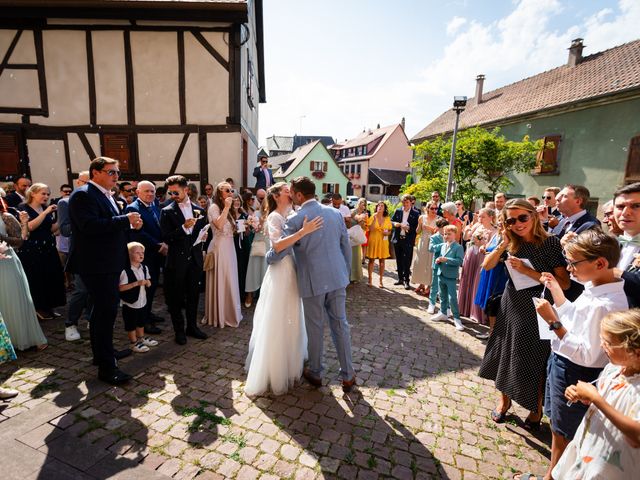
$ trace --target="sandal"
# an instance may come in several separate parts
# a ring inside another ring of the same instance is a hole
[[[503,423],[505,420],[508,410],[512,407],[512,402],[510,398],[509,401],[507,408],[503,411],[505,412],[499,412],[495,409],[491,411],[491,419],[496,423]]]
[[[536,420],[532,420],[527,417],[524,421],[523,429],[524,428],[530,431],[539,431],[541,427],[542,413],[539,418]]]

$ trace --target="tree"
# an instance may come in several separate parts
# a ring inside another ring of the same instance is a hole
[[[480,127],[474,127],[458,132],[453,178],[456,186],[454,197],[463,200],[467,205],[474,199],[489,191],[493,195],[499,191],[507,191],[514,183],[509,177],[513,173],[531,172],[536,163],[536,156],[545,147],[542,139],[532,142],[526,135],[521,142],[510,141],[500,134],[499,127],[489,131]],[[416,168],[420,181],[404,190],[404,193],[411,193],[421,200],[428,200],[433,190],[446,191],[448,170],[451,151],[452,137],[439,136],[433,140],[424,142],[414,147],[414,161],[412,166]]]

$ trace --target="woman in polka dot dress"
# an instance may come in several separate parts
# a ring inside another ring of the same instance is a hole
[[[513,281],[509,279],[502,298],[495,326],[488,341],[486,351],[479,372],[480,376],[494,381],[501,394],[497,407],[491,413],[492,419],[498,423],[503,422],[513,400],[531,412],[525,421],[525,427],[538,428],[542,414],[542,396],[547,362],[550,352],[550,341],[539,339],[535,308],[532,298],[541,296],[543,288],[542,284],[519,290],[515,289]],[[541,272],[553,273],[563,290],[569,287],[569,278],[559,239],[548,234],[543,228],[533,207],[525,199],[511,199],[505,206],[501,215],[506,228],[505,236],[496,249],[487,256],[488,268],[493,268],[502,257],[514,270],[539,282]],[[527,267],[521,259],[529,259],[534,268]],[[550,293],[546,290],[545,299],[552,301]]]

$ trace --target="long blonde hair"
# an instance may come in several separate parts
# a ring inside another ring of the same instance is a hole
[[[640,350],[640,309],[637,308],[624,311],[619,311],[610,313],[603,318],[601,325],[603,330],[617,338],[625,349],[630,350]]]
[[[540,221],[536,209],[529,202],[524,199],[517,198],[507,201],[501,213],[501,217],[504,225],[505,225],[505,235],[509,243],[508,250],[511,254],[515,254],[519,249],[522,243],[524,243],[523,238],[513,232],[506,226],[507,214],[507,210],[519,209],[527,211],[529,214],[533,223],[532,229],[533,235],[533,243],[538,246],[542,245],[549,236]]]

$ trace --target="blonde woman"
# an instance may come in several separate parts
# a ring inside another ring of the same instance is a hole
[[[417,283],[416,293],[428,296],[430,291],[430,287],[432,275],[433,253],[429,251],[430,236],[438,231],[435,223],[437,219],[437,212],[438,208],[435,202],[430,201],[425,208],[423,213],[419,218],[417,229],[418,240],[411,269],[412,273],[411,280],[412,283]]]

